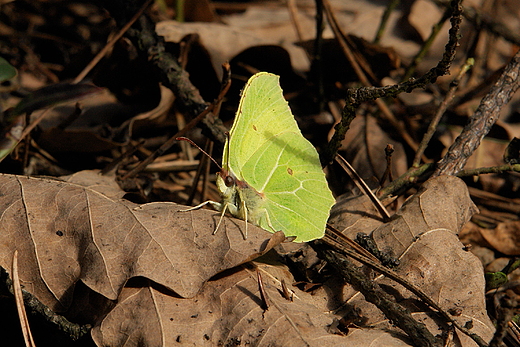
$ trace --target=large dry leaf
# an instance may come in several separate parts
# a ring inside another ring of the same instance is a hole
[[[407,201],[390,222],[376,226],[381,222],[366,223],[367,227],[364,233],[371,233],[380,250],[390,252],[401,261],[395,271],[417,286],[446,311],[459,313],[454,318],[463,326],[471,320],[473,324],[472,331],[487,339],[492,336],[493,326],[486,313],[483,270],[480,262],[474,255],[465,250],[458,238],[458,232],[476,210],[465,185],[460,179],[450,176],[441,176],[425,183],[418,192]],[[422,321],[429,321],[426,317],[428,312],[413,294],[394,282],[379,275],[375,280],[389,291],[396,299],[409,307]],[[347,287],[343,292],[345,302],[358,308],[368,320],[366,324],[374,324],[382,328],[391,328],[384,316],[375,306],[366,302],[359,293]],[[354,205],[358,207],[345,212],[351,217],[340,214],[338,205],[334,209],[336,227],[344,231],[347,236],[355,238],[357,232],[362,231],[363,219],[371,214],[360,213],[360,205]],[[459,336],[458,345],[471,346],[475,344],[465,336]],[[430,327],[435,335],[439,332],[437,327],[430,318]]]
[[[177,212],[179,206],[171,203],[133,204],[119,199],[121,194],[110,179],[79,173],[66,178],[68,182],[6,175],[0,176],[0,225],[3,229],[0,266],[9,267],[11,254],[16,248],[22,256],[21,275],[25,288],[54,309],[66,307],[75,284],[80,280],[89,288],[114,301],[112,305],[104,304],[88,308],[95,317],[92,335],[98,346],[166,346],[182,344],[204,346],[237,344],[299,346],[375,345],[406,346],[410,343],[374,306],[365,302],[359,294],[348,287],[327,287],[311,295],[294,288],[294,301],[289,301],[281,296],[281,279],[290,285],[294,280],[286,267],[271,261],[254,265],[261,271],[270,306],[264,313],[255,270],[251,266],[235,267],[259,255],[271,235],[251,226],[249,239],[244,242],[239,228],[244,222],[226,218],[225,228],[211,236],[219,215],[211,211]],[[454,177],[443,177],[431,181],[404,205],[393,221],[383,224],[377,221],[368,228],[379,227],[372,233],[381,249],[392,248],[401,261],[397,271],[419,286],[446,310],[456,308],[461,314],[457,318],[463,324],[472,319],[474,331],[486,339],[490,337],[492,326],[485,314],[482,268],[470,253],[464,251],[455,234],[472,213],[473,207],[463,183]],[[334,326],[336,309],[345,304],[355,305],[376,329],[352,329],[348,336],[333,335],[328,328]],[[438,320],[405,289],[383,278],[376,278],[404,304],[412,304],[415,317],[426,323],[435,335],[438,331]],[[74,298],[75,306],[83,300],[84,290],[78,290]],[[362,208],[350,204],[350,213],[360,217]],[[362,231],[363,219],[359,219],[351,232]],[[471,346],[464,335],[456,345]],[[340,225],[341,211],[335,210],[336,226]]]
[[[312,295],[293,288],[294,294],[293,301],[286,300],[281,294],[281,279],[290,284],[293,280],[288,269],[280,264],[260,263],[255,261],[253,265],[243,266],[240,270],[215,279],[208,282],[196,297],[188,299],[175,297],[153,284],[124,288],[118,304],[91,333],[98,346],[176,346],[180,345],[203,346],[230,346],[234,345],[255,346],[314,346],[318,347],[337,346],[372,346],[379,341],[383,341],[385,346],[409,346],[403,335],[394,336],[386,331],[369,329],[356,329],[346,337],[328,332],[328,327],[334,324],[334,316],[329,312],[324,312],[312,304]],[[269,308],[264,310],[258,286],[256,268],[262,275],[264,288],[270,303]]]
[[[117,198],[118,192],[106,182],[86,179],[90,188],[73,183],[56,180],[9,175],[0,175],[0,266],[10,269],[13,252],[18,249],[21,281],[24,287],[52,309],[63,310],[69,306],[75,285],[80,280],[90,288],[111,300],[117,299],[122,288],[129,279],[136,276],[146,277],[170,289],[182,297],[193,297],[207,280],[219,272],[256,258],[264,252],[272,234],[250,225],[248,240],[242,238],[244,222],[226,218],[224,225],[215,236],[211,233],[220,215],[211,211],[177,212],[185,206],[167,202],[138,205]],[[86,181],[79,175],[73,175],[69,180]]]

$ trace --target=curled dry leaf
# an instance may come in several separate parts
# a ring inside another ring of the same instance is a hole
[[[482,265],[474,255],[464,250],[457,233],[477,209],[470,198],[465,184],[458,178],[451,176],[441,176],[425,182],[419,191],[409,199],[389,222],[374,228],[377,223],[367,223],[366,233],[371,233],[380,250],[384,252],[390,252],[400,260],[400,265],[394,270],[410,282],[418,287],[446,311],[458,313],[453,318],[463,326],[471,320],[473,326],[472,331],[487,340],[491,338],[494,328],[486,313],[484,290],[484,279]],[[401,303],[410,309],[415,317],[425,323],[435,335],[439,332],[439,320],[410,292],[400,285],[379,275],[375,280]],[[351,288],[346,288],[343,293],[347,304],[356,306],[368,320],[366,323],[384,329],[394,329],[377,308],[363,300],[362,296]],[[350,219],[334,211],[336,215],[335,220],[337,228],[345,230],[349,237],[355,237],[355,233],[362,231],[363,218],[367,218],[368,213],[363,214],[359,211],[348,211],[355,216]],[[473,346],[474,342],[464,335],[458,335],[458,346]],[[348,221],[357,227],[351,228],[342,222]]]
[[[132,277],[143,276],[171,290],[181,297],[193,297],[208,279],[220,272],[256,258],[283,239],[280,235],[274,235],[249,225],[249,237],[245,241],[242,236],[243,221],[226,218],[224,225],[215,236],[211,234],[220,215],[211,211],[203,210],[187,213],[177,212],[185,206],[167,202],[139,205],[117,198],[117,193],[108,183],[95,180],[88,184],[91,188],[59,180],[8,175],[0,175],[0,262],[1,267],[10,268],[12,256],[15,250],[19,252],[20,279],[25,288],[54,311],[65,310],[70,304],[75,285],[80,280],[91,289],[111,300],[117,299],[125,283]],[[86,180],[75,174],[69,180]],[[108,196],[97,190],[107,191]],[[278,242],[269,242],[273,238]]]

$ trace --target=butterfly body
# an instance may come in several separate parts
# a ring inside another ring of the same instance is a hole
[[[221,194],[222,201],[217,209],[221,211],[225,209],[231,213],[234,217],[246,220],[254,225],[261,226],[261,221],[262,217],[267,218],[265,207],[266,201],[265,196],[257,191],[244,181],[238,180],[234,174],[223,169],[217,176],[217,186]]]

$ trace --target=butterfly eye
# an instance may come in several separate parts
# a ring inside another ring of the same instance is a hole
[[[224,178],[224,182],[227,187],[230,187],[235,185],[235,179],[231,176],[229,175]]]

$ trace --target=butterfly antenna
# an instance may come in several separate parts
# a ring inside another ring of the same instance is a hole
[[[226,151],[227,152],[226,155],[227,162],[225,164],[227,169],[229,169],[230,150],[230,135],[228,131],[226,131],[225,134],[227,140],[226,142],[227,146]]]
[[[197,148],[210,159],[215,163],[220,170],[222,170],[221,166],[217,163],[215,159],[200,147],[190,139],[185,137],[177,137],[176,140],[181,141],[186,141],[190,143],[193,146]]]

